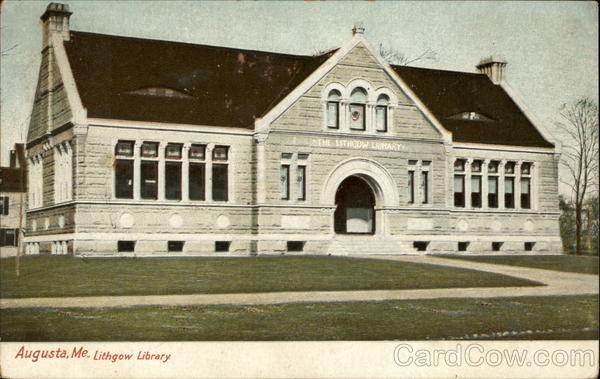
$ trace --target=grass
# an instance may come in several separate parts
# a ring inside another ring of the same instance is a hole
[[[17,279],[14,272],[14,259],[1,259],[0,264],[0,296],[4,298],[121,295],[148,295],[210,293],[237,293],[291,291],[449,288],[474,287],[523,286],[539,285],[539,283],[497,274],[439,266],[375,260],[328,257],[272,257],[169,259],[81,259],[69,257],[50,257],[38,256],[21,259],[21,276]]]
[[[366,340],[521,339],[598,339],[598,298],[594,296],[574,296],[570,297],[532,297],[481,299],[448,299],[344,303],[303,303],[249,307],[245,306],[163,307],[112,309],[6,309],[0,311],[0,336],[3,341],[150,341],[307,340]]]
[[[508,265],[553,270],[567,272],[591,274],[599,275],[599,256],[551,255],[545,256],[445,256],[444,254],[443,258],[448,258],[472,261],[476,262]]]

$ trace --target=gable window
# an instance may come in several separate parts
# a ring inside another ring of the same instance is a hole
[[[388,114],[389,97],[386,95],[380,95],[377,100],[377,104],[375,108],[376,120],[376,130],[380,132],[386,132],[388,128],[387,122]]]
[[[415,199],[414,180],[414,172],[415,174],[414,168],[408,171],[408,172],[407,195],[409,204],[414,204]]]
[[[427,204],[429,195],[428,194],[428,189],[429,185],[428,182],[429,182],[428,171],[421,171],[421,184],[420,182],[421,202],[423,204]]]
[[[229,150],[227,146],[215,146],[213,153],[213,161],[217,161],[222,163],[213,163],[212,168],[212,195],[214,201],[228,201],[228,165],[227,163]]]
[[[333,129],[339,129],[339,107],[341,96],[340,92],[336,90],[332,90],[328,95],[327,106],[327,127]]]
[[[523,209],[531,209],[531,181],[532,183],[531,174],[531,163],[527,162],[521,163],[521,175],[520,184],[521,188],[520,201],[520,207]]]
[[[350,101],[351,101],[349,108],[350,116],[350,129],[355,130],[365,130],[366,126],[366,114],[365,110],[367,98],[367,94],[365,90],[359,87],[354,89],[351,95]]]

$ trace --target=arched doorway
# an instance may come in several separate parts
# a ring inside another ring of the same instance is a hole
[[[343,180],[337,189],[335,196],[336,209],[334,213],[334,229],[337,234],[375,234],[375,208],[376,200],[372,189],[366,180],[356,175],[352,175]]]

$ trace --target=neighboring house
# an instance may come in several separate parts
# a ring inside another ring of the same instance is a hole
[[[25,207],[23,203],[25,198],[26,190],[26,181],[25,150],[23,144],[15,144],[14,150],[10,150],[10,162],[9,167],[0,167],[0,257],[16,256],[19,241],[22,237],[22,231],[19,225],[25,226]]]
[[[302,253],[306,254],[433,253],[491,253],[560,252],[557,169],[559,148],[549,133],[524,107],[502,79],[505,61],[490,59],[480,62],[477,74],[387,65],[364,37],[364,29],[355,27],[352,38],[341,48],[317,56],[302,56],[70,31],[68,6],[52,3],[42,17],[43,27],[42,61],[27,142],[30,181],[27,217],[27,252],[86,255],[174,255]]]

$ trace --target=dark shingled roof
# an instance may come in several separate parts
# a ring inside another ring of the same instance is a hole
[[[236,127],[253,129],[255,119],[263,116],[329,58],[336,50],[317,56],[301,56],[201,45],[79,32],[71,32],[70,41],[64,42],[80,95],[89,117],[143,121]],[[505,91],[499,86],[494,84],[483,74],[456,72],[400,66],[392,66],[447,130],[453,132],[453,140],[457,142],[543,147],[554,147],[545,140]],[[180,95],[171,97],[143,95],[138,93],[152,87],[175,90]],[[477,112],[492,120],[485,121],[465,120],[455,117],[463,112]]]
[[[391,66],[448,131],[453,133],[453,141],[462,142],[539,147],[555,147],[550,142],[546,141],[507,93],[499,85],[495,85],[485,74],[468,73],[401,66]],[[451,117],[463,112],[476,112],[492,119],[488,121],[466,120]]]
[[[105,35],[81,32],[71,32],[70,39],[65,45],[78,90],[89,117],[144,121],[223,126],[254,129],[254,119],[261,117],[288,94],[332,55],[334,51],[318,56],[299,56],[174,42]],[[151,87],[162,87],[174,90],[190,96],[163,97],[134,94],[128,92]]]

